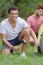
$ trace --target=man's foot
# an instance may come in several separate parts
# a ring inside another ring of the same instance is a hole
[[[35,51],[32,55],[32,57],[34,57],[38,55],[37,51],[36,53]]]
[[[26,54],[24,53],[23,53],[19,55],[23,58],[27,58]]]
[[[17,51],[10,50],[11,53],[15,54],[16,52]]]

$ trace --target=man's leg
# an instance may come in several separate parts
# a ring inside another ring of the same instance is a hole
[[[30,32],[28,29],[24,29],[19,37],[20,40],[25,39],[26,42],[26,44],[23,44],[22,47],[22,52],[25,53],[26,51],[26,47],[28,44],[29,43],[35,47],[36,50],[37,49],[37,47],[39,46],[35,45],[34,39],[31,37]],[[35,53],[36,51],[35,49]],[[24,37],[25,35],[25,38]]]
[[[8,53],[9,55],[11,51],[13,54],[13,50],[10,49],[5,45],[3,43],[2,48],[2,54],[8,55]],[[16,52],[17,51],[19,50],[19,44],[18,46],[14,46]]]
[[[19,37],[20,40],[25,40],[26,41],[25,44],[22,45],[22,52],[25,52],[26,50],[26,46],[27,46],[29,42],[30,32],[28,29],[24,29],[21,33]],[[25,35],[25,39],[24,37]]]
[[[10,49],[4,44],[2,44],[2,54],[6,55],[10,54]]]
[[[29,42],[30,34],[30,30],[26,29],[24,29],[21,33],[19,37],[19,39],[24,41],[26,42],[22,44],[22,56],[25,56],[26,48]]]
[[[42,52],[40,50],[40,46],[36,47],[38,48],[37,51],[38,53]],[[38,37],[38,32],[36,35],[37,39]]]
[[[38,48],[37,50],[38,46],[39,45],[35,44],[34,40],[30,35],[29,43],[30,41],[31,46],[35,47],[34,48],[32,56],[35,56],[39,54],[37,53],[38,51]]]
[[[2,54],[6,55],[10,54],[10,49],[2,49]]]

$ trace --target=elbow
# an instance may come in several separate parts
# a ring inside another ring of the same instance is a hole
[[[2,42],[5,42],[5,40],[6,39],[2,38]]]

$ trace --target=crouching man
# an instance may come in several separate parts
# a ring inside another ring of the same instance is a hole
[[[7,55],[7,54],[10,54],[10,50],[17,51],[19,50],[19,46],[21,43],[24,43],[22,44],[22,54],[21,54],[22,56],[26,56],[25,52],[26,52],[26,47],[29,42],[34,42],[35,45],[38,46],[38,41],[34,32],[33,32],[33,30],[28,26],[28,24],[25,22],[25,20],[22,19],[22,18],[18,17],[18,8],[16,6],[12,6],[8,9],[8,18],[5,19],[5,20],[2,21],[1,23],[1,36],[2,36],[2,53]],[[30,33],[33,39],[30,39]],[[24,39],[24,36],[25,36],[25,39]],[[24,41],[25,40],[25,41]]]

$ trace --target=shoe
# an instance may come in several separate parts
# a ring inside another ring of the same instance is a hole
[[[32,54],[32,57],[36,57],[38,54],[39,53],[35,52]]]
[[[23,58],[27,58],[26,54],[24,53],[23,53],[19,55]]]
[[[13,54],[17,53],[15,52],[17,51],[13,51]]]

